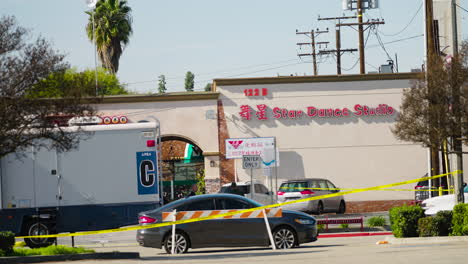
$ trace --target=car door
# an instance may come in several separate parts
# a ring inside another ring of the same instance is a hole
[[[263,218],[235,218],[238,216],[233,216],[233,218],[227,218],[219,219],[216,224],[222,225],[223,229],[217,236],[219,241],[222,241],[224,245],[233,245],[244,246],[248,245],[252,246],[257,245],[264,245],[267,238],[266,226]],[[252,208],[255,206],[241,199],[225,198],[215,198],[216,210],[239,210]]]
[[[318,180],[318,184],[320,189],[320,195],[326,195],[331,193],[331,191],[329,189],[329,187],[326,180]],[[322,200],[323,201],[324,211],[329,211],[333,210],[333,202],[331,198],[327,198]]]
[[[330,206],[330,210],[334,211],[332,212],[337,212],[339,209],[340,204],[342,196],[336,196],[327,199],[329,202]],[[330,189],[329,193],[335,193],[339,191],[333,189],[336,189],[336,187],[334,184],[327,180],[326,182],[328,186],[331,190]]]
[[[268,190],[264,185],[260,184],[256,184],[254,185],[255,193],[255,198],[254,200],[260,203],[267,205],[272,203],[271,198],[271,197]]]
[[[221,227],[212,224],[212,222],[216,222],[217,220],[216,218],[215,220],[211,220],[194,222],[186,224],[182,224],[178,227],[186,231],[189,236],[192,243],[192,246],[197,247],[203,245],[212,244],[216,243],[216,236],[219,232]],[[179,212],[184,211],[200,211],[215,210],[214,199],[212,198],[206,199],[196,200],[192,202],[183,204],[175,209]]]

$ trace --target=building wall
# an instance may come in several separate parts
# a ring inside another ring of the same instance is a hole
[[[411,86],[409,78],[403,79],[339,81],[336,77],[325,79],[309,79],[299,83],[297,78],[279,83],[269,79],[263,84],[259,80],[233,83],[228,80],[218,80],[216,88],[224,105],[224,113],[230,138],[267,137],[275,137],[279,151],[280,166],[277,172],[278,186],[282,180],[318,177],[329,179],[341,188],[361,188],[393,183],[422,177],[427,171],[427,151],[419,145],[398,141],[393,135],[391,130],[398,115],[403,89]],[[356,116],[352,114],[348,117],[311,117],[304,115],[298,118],[275,119],[272,112],[275,107],[306,112],[309,106],[320,108],[347,108],[352,111],[356,104],[374,107],[384,104],[395,109],[395,114],[382,116]],[[347,196],[347,201],[409,200],[414,198],[414,192],[371,191]],[[243,170],[240,161],[236,161],[234,171],[241,180],[250,180],[250,171]],[[243,89],[261,89],[266,87],[268,96],[246,96]],[[267,120],[258,120],[255,114],[258,110],[257,105],[267,104]],[[243,105],[249,105],[253,114],[251,120],[245,120],[239,114]],[[268,182],[263,169],[253,171],[258,180]],[[414,188],[413,183],[399,188]]]
[[[122,115],[127,116],[130,122],[137,122],[141,120],[155,121],[151,117],[157,118],[161,122],[161,136],[179,136],[188,139],[198,146],[202,150],[205,155],[205,174],[207,179],[219,179],[219,167],[210,167],[210,160],[218,161],[219,146],[218,141],[217,104],[217,99],[218,95],[213,93],[195,93],[184,93],[184,95],[173,95],[169,94],[162,96],[126,96],[111,98],[113,97],[105,98],[102,104],[97,105],[98,113],[101,116],[117,116]]]
[[[433,0],[434,20],[438,20],[439,26],[439,38],[440,48],[442,52],[446,54],[453,55],[453,23],[452,0]],[[463,39],[461,38],[462,36],[461,32],[462,28],[462,22],[461,18],[463,13],[458,7],[456,8],[457,12],[457,29],[458,45],[460,45]],[[457,0],[456,3],[460,6],[460,2]]]

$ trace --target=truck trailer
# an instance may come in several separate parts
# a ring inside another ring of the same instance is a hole
[[[12,231],[18,236],[25,236],[108,229],[137,224],[137,216],[139,212],[160,207],[160,177],[159,128],[157,123],[147,122],[145,123],[80,126],[80,132],[77,126],[64,128],[70,132],[83,134],[77,148],[67,152],[60,152],[53,148],[31,148],[26,151],[5,156],[0,161],[0,231]],[[48,246],[54,242],[56,238],[26,238],[25,242],[30,248]]]

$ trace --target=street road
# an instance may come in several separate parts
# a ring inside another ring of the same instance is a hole
[[[160,249],[144,248],[136,245],[130,232],[126,234],[121,234],[119,242],[105,241],[101,244],[91,241],[92,237],[81,241],[77,241],[79,245],[85,245],[94,249],[98,252],[118,251],[123,252],[139,252],[142,259],[128,260],[94,260],[74,261],[73,264],[100,264],[109,263],[113,264],[122,263],[128,264],[177,263],[198,263],[202,264],[223,262],[223,264],[256,263],[282,264],[305,263],[336,263],[345,264],[354,263],[358,264],[371,263],[387,263],[391,264],[404,263],[422,263],[426,264],[435,263],[468,263],[468,242],[426,242],[406,244],[391,244],[377,245],[376,241],[385,240],[386,236],[339,238],[323,238],[316,242],[303,245],[299,248],[287,250],[273,250],[266,248],[216,248],[189,250],[188,254],[176,255],[169,255]],[[70,264],[70,262],[53,262],[57,263]]]

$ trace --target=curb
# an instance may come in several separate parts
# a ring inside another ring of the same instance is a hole
[[[323,234],[318,236],[318,238],[332,238],[347,237],[351,237],[370,236],[377,236],[392,235],[392,232],[362,232],[360,233],[345,233],[327,234]]]
[[[60,255],[38,256],[29,256],[7,257],[0,257],[0,264],[21,263],[35,263],[57,261],[65,261],[80,260],[95,259],[99,260],[122,259],[140,259],[140,254],[136,252],[105,252],[103,253],[88,253],[80,254]]]
[[[399,245],[420,244],[439,244],[443,243],[464,242],[468,242],[468,236],[458,236],[436,237],[425,237],[403,238],[396,238],[392,236],[390,237],[386,237],[385,240],[389,242],[391,244]]]

